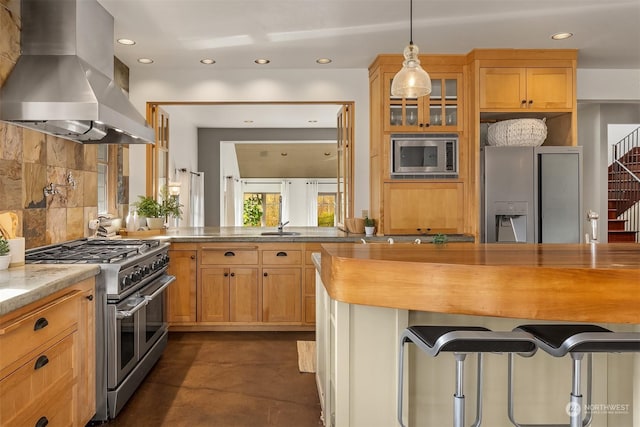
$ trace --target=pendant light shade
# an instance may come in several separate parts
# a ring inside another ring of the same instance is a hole
[[[410,1],[410,40],[409,44],[404,50],[404,60],[402,69],[394,76],[391,87],[391,95],[395,97],[410,98],[415,98],[431,94],[431,81],[429,75],[420,65],[420,61],[418,57],[419,50],[417,46],[413,44],[412,35],[412,0]]]

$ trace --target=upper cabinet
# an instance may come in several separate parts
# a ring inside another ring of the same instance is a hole
[[[573,78],[574,70],[569,67],[532,67],[528,68],[506,67],[480,67],[479,72],[479,106],[481,110],[502,111],[522,111],[571,110],[574,102],[573,89],[574,83]]]
[[[391,84],[396,72],[384,72],[384,89],[384,131],[419,132],[432,131],[436,132],[449,131],[458,131],[462,129],[462,105],[461,101],[462,81],[462,73],[431,73],[432,91],[429,96],[418,98],[400,98],[391,96]]]

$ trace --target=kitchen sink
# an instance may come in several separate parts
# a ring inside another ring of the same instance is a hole
[[[287,236],[300,235],[300,233],[299,232],[287,231],[268,231],[266,232],[262,232],[261,235],[266,236]]]

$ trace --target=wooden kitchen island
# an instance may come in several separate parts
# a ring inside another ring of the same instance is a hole
[[[640,330],[640,244],[556,245],[451,243],[446,245],[375,245],[323,244],[319,264],[317,300],[318,382],[326,425],[345,426],[396,426],[397,353],[400,333],[411,324],[440,324],[484,326],[496,330],[510,330],[518,324],[549,321],[597,323],[618,331]],[[534,358],[516,360],[516,419],[523,423],[568,423],[565,407],[570,389],[570,362],[568,358],[552,358],[540,351]],[[594,357],[594,404],[603,405],[594,414],[593,426],[639,426],[640,420],[640,357],[632,354],[602,355]],[[451,425],[454,368],[453,357],[445,353],[434,360],[409,346],[406,422],[410,425]],[[506,355],[489,355],[485,360],[484,426],[509,426],[506,408]],[[468,360],[467,420],[474,418],[474,360]],[[612,411],[607,405],[619,404],[622,410]]]

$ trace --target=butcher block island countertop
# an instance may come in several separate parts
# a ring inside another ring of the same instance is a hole
[[[338,244],[324,243],[321,254],[321,277],[330,298],[345,303],[440,313],[580,322],[640,323],[640,244],[488,244],[456,243],[443,245],[427,244],[418,245]]]

